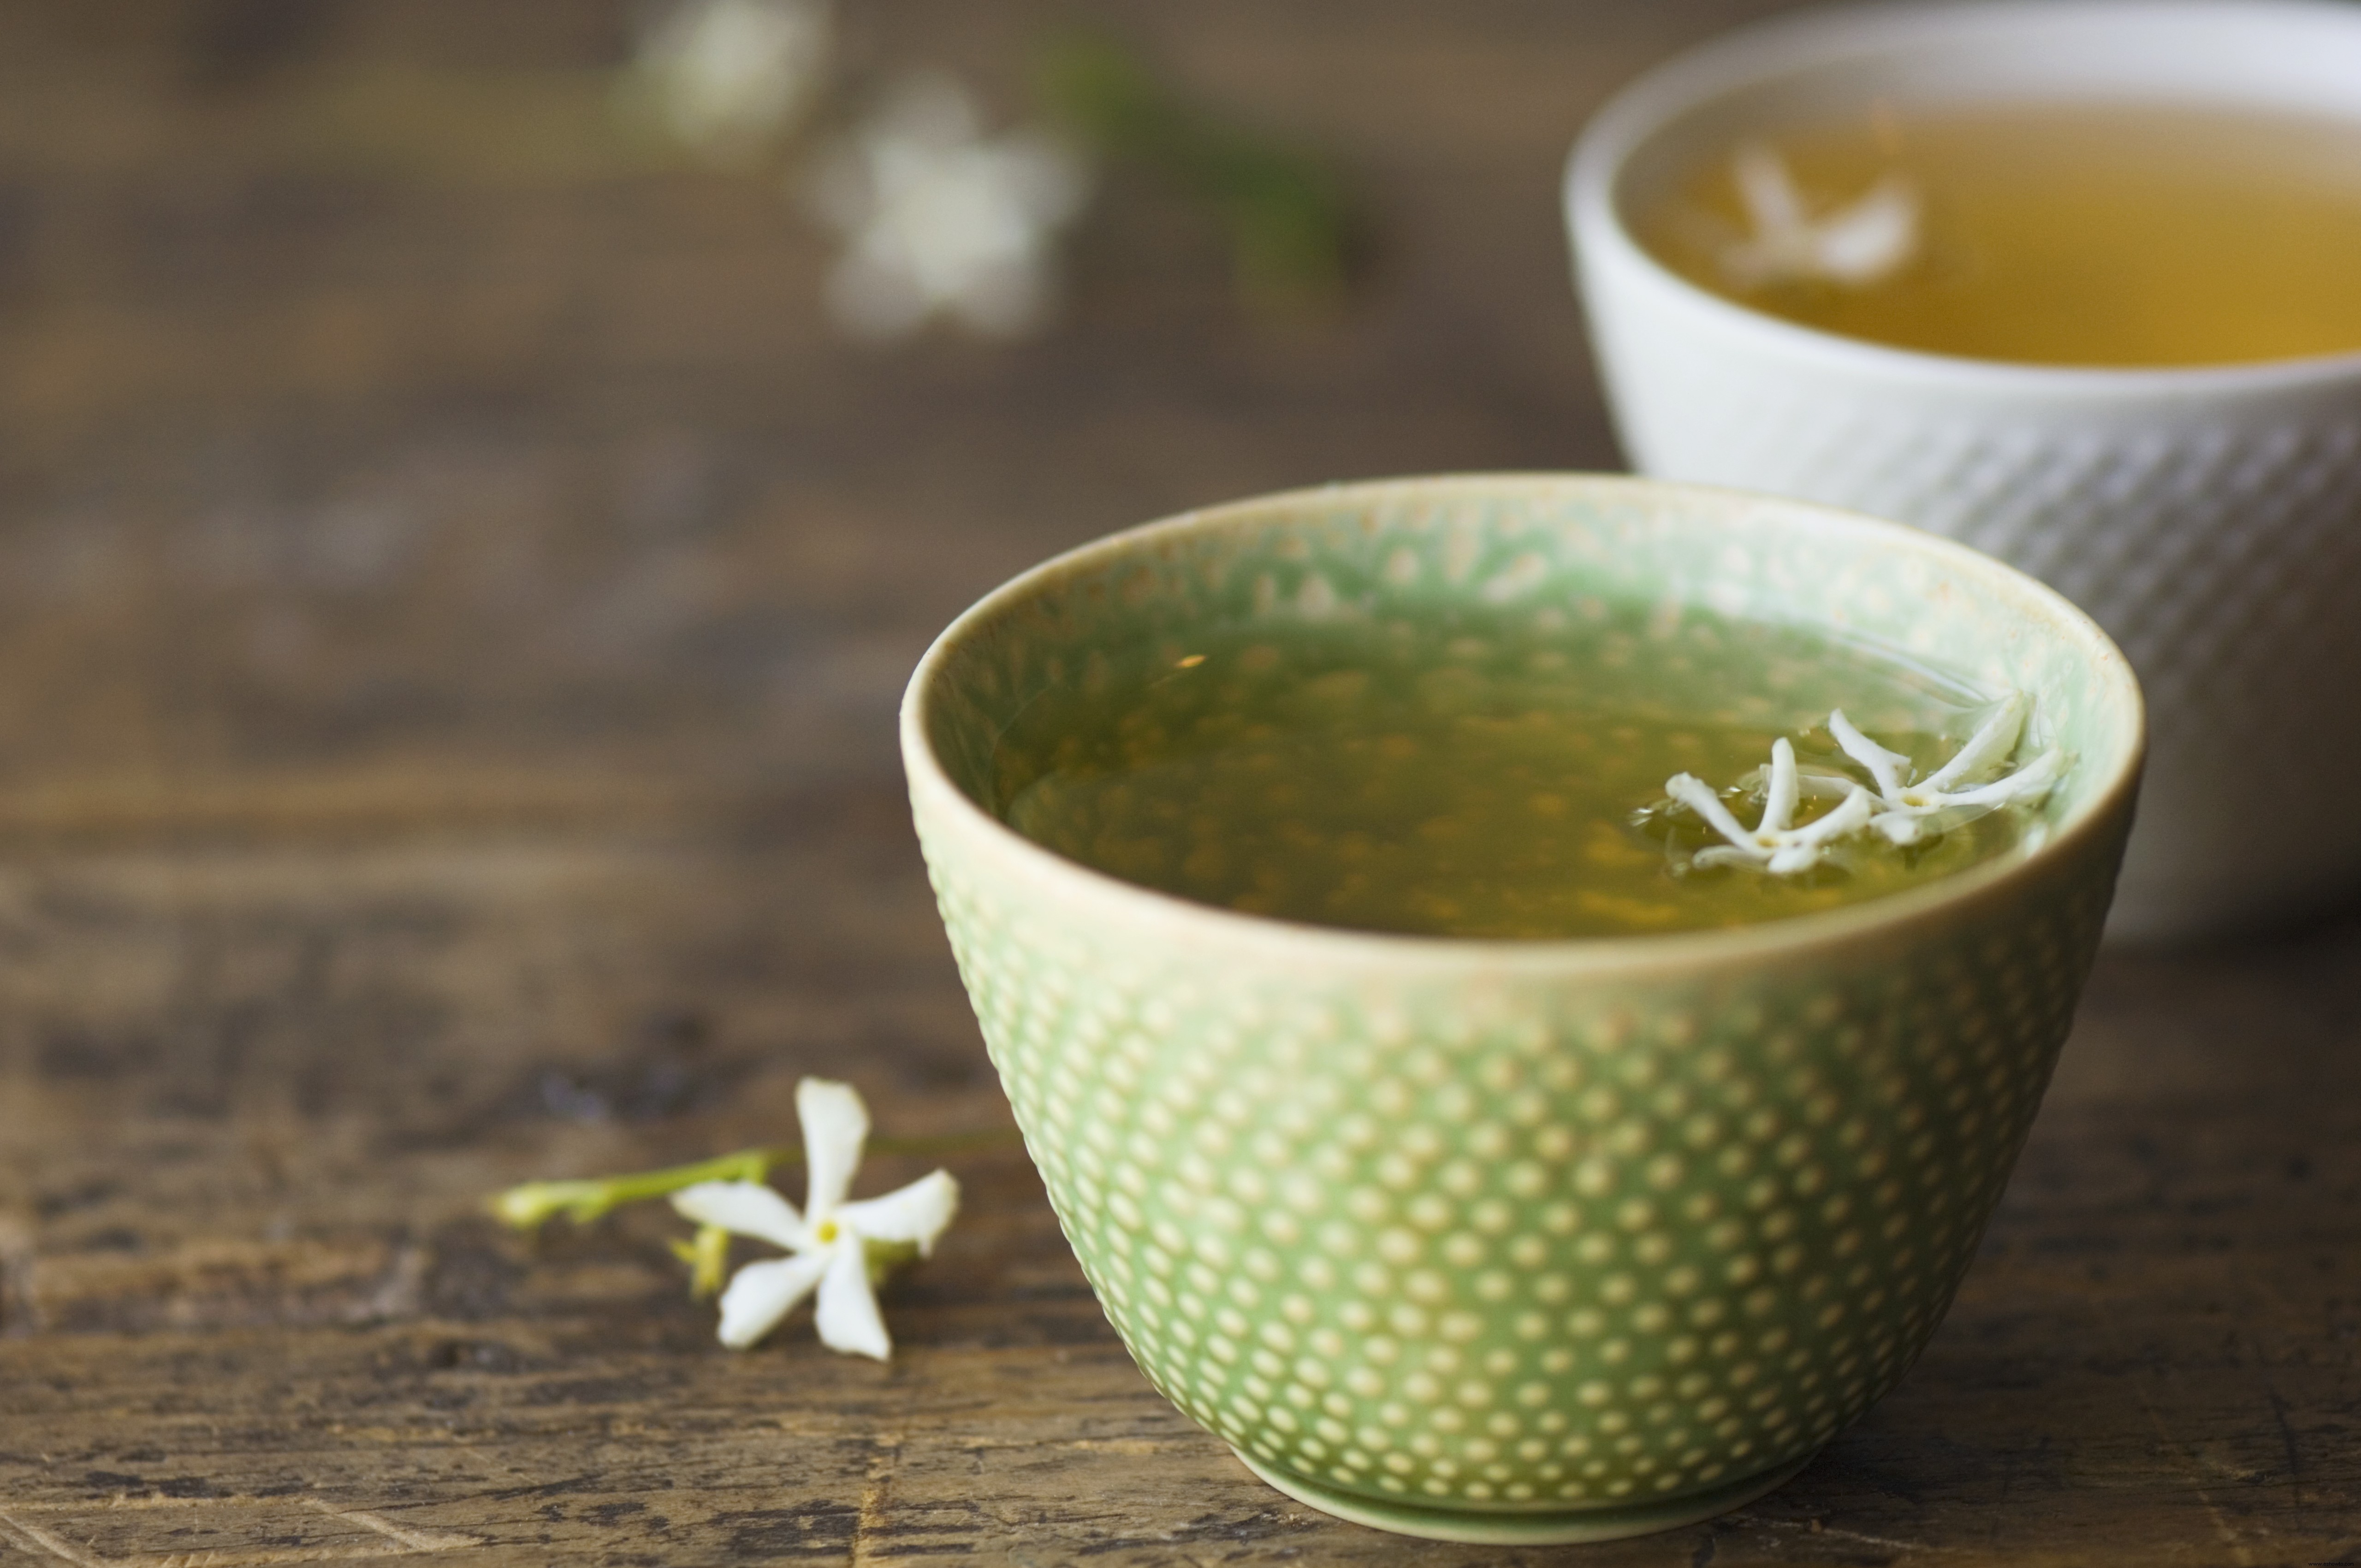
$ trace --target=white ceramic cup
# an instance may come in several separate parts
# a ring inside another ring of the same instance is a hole
[[[1875,98],[1910,105],[2119,101],[2300,112],[2350,120],[2361,148],[2361,6],[2330,0],[1982,0],[1809,13],[1730,34],[1658,68],[1617,94],[1583,132],[1568,168],[1564,196],[1594,344],[1626,451],[1642,474],[1786,494],[1896,519],[1960,539],[2049,582],[2091,613],[2128,653],[2147,694],[2153,731],[2147,777],[2110,933],[2135,941],[2201,938],[2291,916],[2361,888],[2361,353],[2213,368],[2105,370],[1986,362],[1890,347],[1786,323],[1697,288],[1652,258],[1633,238],[1625,215],[1747,134],[1867,112]]]

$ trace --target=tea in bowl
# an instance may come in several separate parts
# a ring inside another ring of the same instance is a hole
[[[2113,928],[2131,940],[2192,939],[2288,919],[2361,891],[2361,819],[2345,804],[2361,769],[2361,724],[2320,694],[2361,686],[2361,626],[2348,608],[2361,576],[2361,7],[2316,0],[1978,0],[1974,3],[1860,7],[1779,19],[1715,39],[1633,82],[1585,128],[1567,169],[1564,201],[1594,345],[1626,451],[1652,477],[1769,490],[1868,511],[1957,537],[2043,579],[2090,611],[2130,655],[2151,701],[2155,744]],[[2300,832],[2257,831],[2257,788]]]
[[[1235,504],[1118,534],[1020,576],[955,621],[913,675],[901,720],[915,817],[960,969],[1035,1161],[1107,1316],[1154,1384],[1281,1491],[1347,1519],[1434,1539],[1524,1543],[1612,1539],[1708,1518],[1777,1486],[1902,1376],[1941,1320],[2036,1111],[2095,948],[2130,820],[2143,739],[2138,688],[2114,645],[2057,594],[1933,536],[1803,503],[1604,477],[1495,477],[1341,486]],[[2036,784],[1981,815],[1940,805],[2014,780]]]

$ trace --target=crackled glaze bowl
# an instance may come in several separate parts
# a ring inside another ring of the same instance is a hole
[[[2092,958],[2129,824],[2143,740],[2140,696],[2123,657],[2096,627],[2053,591],[1932,535],[1810,505],[1625,478],[1505,477],[1412,480],[1311,490],[1206,510],[1119,534],[1039,566],[984,598],[944,632],[912,677],[900,724],[915,816],[950,940],[991,1052],[1066,1232],[1111,1321],[1153,1384],[1276,1487],[1313,1507],[1381,1529],[1467,1542],[1578,1542],[1664,1530],[1724,1511],[1780,1484],[1902,1377],[1942,1318],[2027,1132]],[[1178,900],[1088,870],[1022,839],[994,817],[1004,734],[1025,707],[1093,676],[1094,654],[1143,633],[1289,625],[1343,613],[1417,619],[1473,599],[1543,613],[1591,594],[1647,602],[1661,636],[1684,637],[1717,612],[1869,638],[1993,686],[2022,688],[2074,763],[2019,850],[1879,901],[1731,930],[1546,943],[1421,938],[1293,925]]]
[[[1877,100],[1911,106],[2110,100],[2361,118],[2361,6],[2324,0],[1970,0],[1966,3],[1856,6],[1771,20],[1706,43],[1634,81],[1595,116],[1572,153],[1563,198],[1593,344],[1625,450],[1643,474],[1800,497],[1905,521],[1963,541],[2048,582],[2091,612],[2128,653],[2151,700],[2153,751],[2113,931],[2136,942],[2194,939],[2298,916],[2361,889],[2361,817],[2347,806],[2361,764],[2361,729],[2345,698],[2361,674],[2361,354],[2212,367],[2110,370],[1971,360],[1856,340],[1791,323],[1703,291],[1652,257],[1626,221],[1697,159],[1752,131],[1864,112]],[[2272,813],[2303,831],[2257,834],[2253,822],[2260,762]]]

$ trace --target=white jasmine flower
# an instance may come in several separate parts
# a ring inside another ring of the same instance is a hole
[[[684,0],[660,14],[641,38],[633,71],[673,135],[688,146],[725,155],[752,148],[787,126],[805,109],[825,74],[831,46],[831,12],[826,0]]]
[[[1725,251],[1721,261],[1733,284],[1748,289],[1792,281],[1827,281],[1860,288],[1883,280],[1909,262],[1919,250],[1920,203],[1914,187],[1897,176],[1888,176],[1855,202],[1816,217],[1811,215],[1783,157],[1760,141],[1747,141],[1733,155],[1733,176],[1754,232]]]
[[[1052,247],[1056,234],[1080,211],[1087,193],[1087,170],[1077,154],[1041,134],[1023,130],[986,138],[971,95],[954,78],[929,73],[905,81],[856,136],[821,163],[806,193],[814,214],[843,236],[847,247],[828,284],[828,304],[838,323],[858,335],[884,338],[906,335],[938,314],[948,314],[977,332],[1005,337],[1023,334],[1045,318],[1053,296]]]
[[[1828,727],[1844,751],[1871,773],[1884,808],[1872,816],[1868,825],[1896,845],[1915,843],[1931,828],[1938,832],[2015,801],[2030,801],[2045,795],[2063,769],[2063,752],[2052,746],[2004,778],[1991,776],[2017,748],[2029,705],[2024,695],[2012,692],[1945,765],[1916,784],[1902,782],[1909,759],[1877,745],[1848,720],[1840,709],[1831,712]]]
[[[1921,782],[1904,782],[1910,760],[1871,740],[1838,709],[1829,714],[1828,727],[1845,753],[1869,773],[1876,786],[1875,795],[1852,778],[1827,771],[1803,772],[1786,738],[1774,740],[1770,766],[1740,783],[1760,784],[1765,795],[1759,826],[1746,829],[1710,786],[1686,773],[1666,781],[1666,795],[1694,812],[1728,842],[1697,850],[1690,863],[1702,866],[1738,865],[1778,874],[1794,874],[1816,867],[1838,840],[1871,829],[1898,847],[1913,844],[2012,803],[2037,801],[2065,768],[2064,753],[2052,746],[2010,774],[1993,776],[2018,747],[2030,703],[2022,693],[2012,693],[1995,707],[1952,758]],[[1838,806],[1810,823],[1791,827],[1801,796],[1841,797]]]
[[[873,1279],[902,1247],[927,1256],[956,1212],[960,1189],[952,1176],[941,1169],[881,1198],[845,1201],[869,1129],[869,1117],[858,1091],[840,1082],[806,1078],[797,1086],[796,1104],[805,1141],[808,1178],[807,1201],[803,1213],[766,1184],[742,1180],[704,1182],[673,1195],[674,1208],[697,1223],[769,1241],[787,1250],[790,1256],[747,1265],[731,1278],[720,1299],[719,1340],[730,1348],[746,1349],[770,1332],[804,1298],[817,1290],[816,1327],[829,1349],[887,1360],[892,1347],[873,1291]]]
[[[1870,793],[1855,784],[1838,806],[1801,828],[1790,827],[1801,790],[1793,746],[1784,736],[1773,742],[1764,809],[1758,826],[1750,831],[1736,819],[1711,787],[1689,773],[1681,773],[1666,781],[1666,795],[1693,810],[1729,842],[1697,851],[1693,862],[1701,865],[1737,864],[1780,874],[1798,873],[1817,864],[1830,843],[1868,825],[1875,806]]]

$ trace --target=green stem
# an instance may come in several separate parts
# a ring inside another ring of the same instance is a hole
[[[623,1203],[663,1197],[705,1181],[762,1180],[780,1151],[757,1148],[692,1164],[609,1178],[527,1182],[493,1196],[489,1204],[494,1215],[519,1229],[533,1229],[561,1212],[577,1224],[589,1223]]]
[[[800,1147],[752,1148],[690,1164],[614,1177],[526,1182],[492,1196],[488,1206],[494,1216],[519,1229],[532,1230],[561,1212],[577,1224],[588,1224],[622,1204],[664,1197],[703,1182],[723,1180],[762,1181],[774,1166],[800,1165],[804,1157]],[[1008,1145],[1018,1137],[1011,1128],[923,1138],[878,1138],[868,1144],[871,1151],[891,1155],[940,1155]]]

